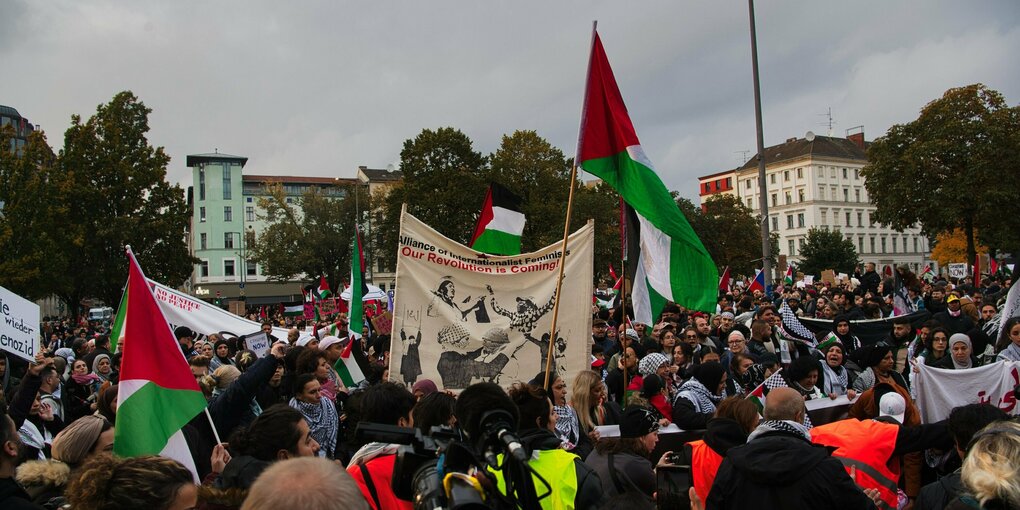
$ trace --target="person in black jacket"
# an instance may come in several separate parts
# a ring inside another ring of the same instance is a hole
[[[811,445],[809,432],[802,424],[805,412],[803,398],[794,389],[776,388],[769,393],[764,412],[765,421],[749,436],[747,445],[730,448],[720,467],[706,502],[706,509],[735,509],[816,510],[820,508],[837,509],[865,509],[876,508],[873,500],[861,490],[849,476],[840,461],[832,457],[824,447]]]
[[[934,314],[932,318],[940,323],[950,334],[961,333],[966,333],[975,327],[973,321],[965,314],[961,311],[962,305],[960,300],[956,295],[950,294],[946,299],[946,310]]]
[[[21,443],[17,429],[13,420],[5,414],[0,414],[0,508],[7,510],[27,510],[44,508],[33,503],[29,494],[16,482],[14,477],[19,455],[19,449]]]

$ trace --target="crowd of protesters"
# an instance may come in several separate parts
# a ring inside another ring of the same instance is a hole
[[[569,377],[543,372],[505,388],[489,383],[474,384],[454,395],[427,379],[388,375],[390,337],[368,332],[349,350],[366,368],[364,381],[348,386],[334,367],[349,341],[346,321],[312,324],[279,322],[290,330],[261,357],[248,350],[243,337],[178,327],[174,335],[210,405],[182,430],[193,456],[198,484],[189,468],[164,457],[117,458],[113,454],[120,355],[110,344],[109,324],[43,321],[44,351],[32,365],[0,357],[3,421],[0,425],[0,508],[206,508],[413,508],[413,502],[392,489],[398,445],[359,433],[359,423],[415,428],[427,436],[439,427],[478,441],[486,412],[504,410],[523,446],[534,478],[491,469],[493,502],[521,506],[530,493],[543,494],[541,508],[687,508],[686,500],[660,486],[663,472],[689,468],[692,507],[738,508],[1020,508],[1020,428],[993,406],[977,404],[954,409],[948,421],[922,425],[911,391],[918,365],[961,370],[1000,360],[1020,360],[1020,319],[1010,319],[1001,330],[985,327],[997,320],[1011,281],[987,277],[979,287],[968,282],[921,281],[904,274],[914,307],[929,313],[891,319],[884,338],[860,337],[853,328],[857,320],[893,316],[892,279],[882,279],[870,265],[846,283],[779,286],[772,295],[740,288],[720,294],[715,313],[692,312],[671,303],[650,325],[634,322],[628,306],[593,311],[592,337],[572,339],[590,344],[590,368]],[[806,418],[805,399],[850,399],[849,418],[814,427]],[[653,458],[661,429],[672,424],[684,431],[701,431],[701,439]],[[784,315],[816,320],[813,339],[798,339],[782,334]],[[746,397],[779,371],[783,384],[770,392],[763,411]],[[262,329],[271,337],[274,323],[265,322]]]

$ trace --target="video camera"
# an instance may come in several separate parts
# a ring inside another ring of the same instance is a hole
[[[422,434],[420,430],[373,423],[359,423],[355,435],[357,441],[363,443],[371,441],[401,445],[397,450],[391,482],[392,491],[399,498],[412,501],[416,510],[448,509],[453,510],[540,508],[532,479],[533,474],[545,485],[544,498],[552,493],[549,485],[528,466],[526,452],[511,425],[512,421],[504,410],[491,410],[482,415],[480,436],[474,446],[457,430],[444,426],[432,427],[428,435]],[[492,474],[488,472],[487,467],[503,471],[505,483],[510,487],[519,484],[524,486],[524,491],[518,488],[516,497],[508,497],[500,492]]]

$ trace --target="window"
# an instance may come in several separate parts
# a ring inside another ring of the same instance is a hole
[[[823,166],[819,166],[817,170],[817,173],[818,177],[823,178],[825,174]]]
[[[849,202],[849,191],[847,188],[843,188],[843,196],[844,202]]]
[[[804,213],[798,213],[797,216],[798,227],[804,227],[805,225],[805,217]]]
[[[892,253],[897,253],[897,238],[892,236],[891,241],[892,249]]]
[[[253,202],[253,198],[251,197],[246,197],[246,201],[247,203],[251,203]]]
[[[199,265],[199,273],[200,277],[205,278],[209,277],[209,262],[206,260],[202,260]]]
[[[805,200],[805,193],[803,189],[799,189],[798,192],[798,202],[804,202]]]
[[[257,276],[257,266],[254,261],[248,260],[246,263],[246,276]]]
[[[794,219],[793,215],[788,215],[786,216],[787,222],[787,228],[789,229],[793,229],[794,227]]]
[[[853,172],[854,172],[854,180],[859,180],[859,169],[857,169],[855,168]]]
[[[855,189],[855,201],[859,203],[860,201],[861,203],[861,190],[859,189]]]
[[[787,204],[787,205],[791,203],[791,194],[788,190],[786,193],[785,191],[785,204]]]
[[[276,216],[275,209],[269,209],[266,214],[268,222],[273,222],[276,220]]]
[[[823,226],[828,224],[827,215],[827,211],[825,210],[821,210],[820,215],[821,213],[821,223]]]
[[[914,236],[913,241],[913,250],[915,253],[919,252],[918,242],[918,238]]]
[[[223,211],[224,222],[231,222],[232,220],[232,207],[230,206],[224,206],[224,213]]]
[[[703,186],[703,193],[709,193],[709,184],[707,183],[706,182]]]
[[[201,222],[205,222],[206,220],[206,208],[203,206],[199,208],[200,223]]]
[[[292,204],[293,202],[293,198],[291,197],[287,197],[286,199],[286,203],[288,204]]]
[[[876,245],[875,240],[876,240],[874,236],[870,237],[870,251],[871,253],[875,253],[875,249]]]
[[[223,173],[223,200],[230,200],[232,191],[231,188],[231,165],[225,163],[222,165]]]
[[[848,169],[846,168],[842,168],[842,175],[843,179],[847,179],[848,177]]]
[[[774,192],[772,195],[771,193],[771,206],[773,206],[773,207],[777,205],[777,196]]]
[[[796,176],[798,179],[803,177],[802,168],[797,168],[796,171]]]
[[[862,214],[863,213],[859,212],[857,214],[857,226],[859,227],[863,227]]]
[[[774,231],[778,231],[779,229],[779,224],[778,217],[776,216],[771,217],[772,229]]]
[[[788,182],[790,177],[790,174],[788,170],[787,170],[785,171],[784,172],[784,182]]]
[[[904,253],[907,253],[908,249],[907,236],[904,236],[902,240],[902,248]]]
[[[804,242],[804,238],[800,238],[797,240],[797,244],[798,250],[803,250]]]
[[[246,221],[251,222],[255,222],[254,207],[252,206],[247,206],[246,209]]]
[[[200,249],[202,250],[206,250],[207,248],[207,234],[205,233],[201,233],[200,236]]]
[[[886,237],[883,236],[881,239],[881,253],[886,253],[887,249],[887,242]]]
[[[746,200],[747,206],[749,209],[753,209],[753,203],[751,198],[747,198]]]
[[[726,188],[728,189],[732,188],[732,178],[728,178],[730,177],[726,178]]]
[[[232,259],[224,259],[224,277],[235,277],[235,261]]]
[[[858,249],[859,253],[864,253],[864,247],[865,245],[863,236],[859,236],[861,237],[858,237]]]
[[[746,189],[751,189],[752,185],[752,179],[749,179],[745,181],[746,187]]]
[[[836,201],[837,199],[837,188],[836,186],[832,186],[830,195],[832,201]]]
[[[837,177],[837,171],[836,167],[831,167],[830,176],[832,179],[836,179]]]
[[[233,232],[228,232],[224,234],[224,249],[234,249],[234,243]]]
[[[788,242],[788,255],[791,256],[795,255],[795,241],[791,238]]]
[[[774,173],[769,175],[771,184],[775,184],[776,182],[775,175]]]
[[[204,167],[199,167],[199,200],[204,201],[206,197],[205,190],[205,172]]]
[[[823,185],[819,185],[818,188],[818,200],[825,200],[825,188]]]

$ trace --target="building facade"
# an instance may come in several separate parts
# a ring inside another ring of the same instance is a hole
[[[867,163],[863,131],[844,138],[809,135],[804,138],[790,138],[783,143],[765,149],[767,187],[764,199],[768,200],[770,231],[778,233],[780,253],[786,255],[789,262],[797,264],[809,230],[813,227],[840,231],[855,247],[862,262],[874,262],[880,268],[887,265],[906,264],[915,272],[930,261],[929,240],[916,228],[898,231],[877,224],[873,219],[875,208],[869,201],[861,170]],[[733,190],[743,203],[756,213],[760,210],[760,198],[757,160],[753,158],[733,172]],[[711,195],[732,190],[706,192],[705,183],[716,182],[729,172],[724,172],[699,178],[702,203]]]
[[[288,282],[270,281],[263,272],[262,266],[248,257],[247,248],[267,227],[266,211],[258,206],[260,199],[268,197],[266,185],[273,183],[282,184],[288,204],[298,204],[306,190],[314,187],[321,188],[327,196],[344,197],[346,185],[360,184],[372,192],[374,186],[380,191],[400,178],[399,173],[359,167],[358,178],[245,175],[246,157],[215,153],[188,155],[186,164],[192,169],[193,185],[188,191],[188,200],[193,212],[188,237],[191,254],[198,259],[187,290],[198,298],[219,299],[227,302],[245,299],[247,306],[267,305],[302,300],[302,287],[318,275],[304,275]],[[370,283],[393,288],[393,271],[378,273],[374,277],[370,271],[366,276]],[[366,245],[366,256],[369,262],[376,258],[371,256],[372,247]],[[371,224],[362,226],[363,231],[370,230]]]
[[[737,192],[735,186],[737,169],[733,169],[701,177],[699,177],[699,195],[702,205],[712,196],[725,194],[737,196]]]
[[[28,119],[22,116],[15,108],[7,106],[0,105],[0,128],[11,125],[15,133],[12,143],[12,149],[20,152],[21,148],[26,145],[29,135],[37,129]]]

